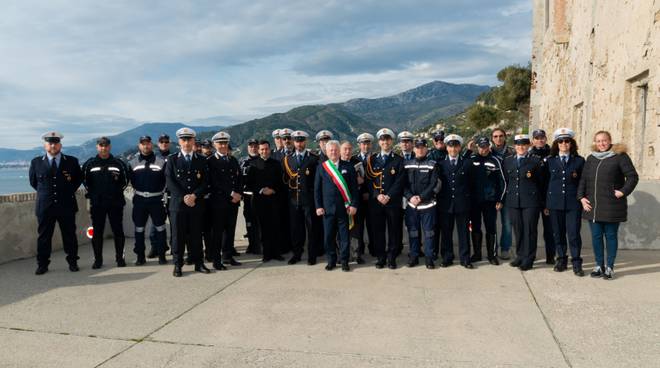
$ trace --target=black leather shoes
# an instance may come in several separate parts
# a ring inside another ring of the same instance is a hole
[[[395,261],[391,261],[393,262],[388,262],[387,267],[392,270],[395,270],[397,267],[397,265]]]
[[[228,260],[223,261],[223,263],[228,264],[232,266],[241,266],[242,264],[234,259],[235,258],[231,258]]]
[[[446,261],[444,261],[440,263],[440,267],[442,268],[446,268],[452,265],[452,262]]]
[[[117,267],[126,267],[126,264],[125,259],[121,258],[116,261],[117,265]]]
[[[163,265],[168,263],[167,259],[165,255],[166,254],[161,254],[163,255],[159,255],[158,260],[158,264]]]
[[[337,265],[333,264],[330,263],[326,265],[325,268],[326,271],[330,271],[334,269],[336,266]]]
[[[95,260],[92,266],[92,269],[99,269],[101,268],[103,264],[102,260]]]
[[[349,263],[347,262],[342,262],[342,264],[341,268],[343,272],[347,272],[350,271]]]
[[[317,263],[317,262],[316,258],[310,258],[307,260],[307,264],[311,266],[316,265]]]
[[[532,269],[533,267],[533,265],[531,264],[521,264],[519,267],[520,270],[523,271],[527,271]]]
[[[480,262],[482,261],[482,255],[479,255],[475,254],[470,257],[470,261],[473,263]]]
[[[553,270],[556,272],[562,272],[566,271],[567,267],[566,265],[561,262],[559,262],[554,266]]]
[[[365,260],[360,256],[358,255],[356,258],[356,263],[362,265],[360,264],[365,264]]]
[[[417,258],[414,258],[410,259],[407,265],[407,266],[412,268],[413,267],[417,266],[419,263],[418,259]]]
[[[498,259],[496,258],[498,257],[491,257],[493,258],[489,258],[488,260],[491,265],[498,265],[500,264]]]
[[[173,276],[176,277],[181,277],[182,275],[182,271],[181,266],[175,265],[173,272]]]
[[[385,260],[384,259],[380,259],[376,262],[375,266],[377,269],[381,269],[384,268],[385,264]]]
[[[474,267],[472,263],[465,263],[461,265],[463,266],[463,267],[467,269],[473,269]]]
[[[141,266],[145,264],[146,264],[146,259],[144,257],[138,256],[138,257],[134,264],[137,266]]]
[[[154,248],[152,246],[147,256],[147,258],[154,258],[156,257],[156,253]]]
[[[74,262],[69,264],[69,270],[72,272],[77,272],[79,271],[79,267],[78,267],[77,263]]]
[[[426,268],[429,269],[435,269],[435,266],[433,262],[431,261],[427,262],[426,263]]]
[[[222,264],[224,263],[220,262],[213,262],[213,268],[220,271],[225,270],[227,270],[227,267]]]
[[[202,263],[197,265],[196,265],[194,269],[196,271],[194,272],[198,272],[208,274],[212,272]]]
[[[292,256],[288,262],[289,265],[293,265],[301,261],[301,258],[297,256]]]
[[[522,263],[523,262],[519,259],[515,259],[508,264],[512,267],[520,267],[520,266]]]
[[[49,271],[47,266],[38,266],[35,272],[35,275],[42,275]]]

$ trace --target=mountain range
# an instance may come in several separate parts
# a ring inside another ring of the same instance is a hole
[[[135,149],[138,138],[142,135],[150,135],[155,141],[161,133],[166,133],[174,139],[174,132],[185,125],[197,130],[200,139],[209,138],[220,129],[229,132],[236,147],[244,148],[244,142],[251,138],[269,139],[273,130],[286,127],[295,130],[306,130],[312,139],[317,131],[324,129],[332,131],[337,139],[353,139],[362,132],[369,132],[373,134],[382,127],[389,127],[397,133],[404,130],[415,130],[462,111],[474,102],[479,95],[491,87],[487,86],[470,84],[455,84],[439,81],[434,81],[392,96],[370,99],[364,98],[354,99],[341,103],[334,103],[322,105],[308,105],[294,108],[284,113],[276,113],[264,117],[225,127],[219,125],[211,126],[204,125],[196,126],[183,123],[146,123],[111,137],[114,153],[119,154]],[[7,148],[0,148],[0,163],[14,161],[29,161],[32,157],[42,154],[42,149],[38,147],[30,150],[19,150]],[[95,140],[90,140],[78,146],[65,146],[65,152],[78,157],[82,160],[95,155]],[[197,124],[217,123],[220,119],[209,118],[195,120]]]

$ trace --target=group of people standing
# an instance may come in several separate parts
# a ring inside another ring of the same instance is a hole
[[[127,163],[111,155],[111,141],[105,136],[96,141],[98,154],[80,167],[76,158],[61,153],[61,133],[49,132],[43,136],[46,154],[31,161],[30,184],[37,190],[38,250],[36,275],[47,273],[55,222],[59,223],[70,270],[78,272],[75,215],[78,207],[74,192],[83,183],[90,202],[95,270],[103,265],[103,230],[107,218],[113,231],[117,267],[127,266],[124,257],[123,209],[126,186],[132,185],[136,265],[143,265],[151,256],[166,265],[168,245],[166,220],[169,216],[174,277],[181,277],[184,264],[193,264],[196,272],[209,273],[205,260],[217,270],[226,270],[226,265],[239,266],[234,240],[238,211],[242,200],[248,240],[248,253],[261,254],[263,262],[274,260],[284,261],[283,255],[292,252],[289,264],[301,262],[306,249],[307,263],[313,266],[324,253],[328,269],[350,270],[350,260],[364,265],[366,251],[376,259],[374,267],[395,269],[403,248],[404,223],[409,239],[408,267],[415,267],[423,257],[427,269],[452,266],[455,259],[468,270],[481,261],[484,244],[488,263],[499,265],[501,259],[524,271],[532,269],[537,255],[537,232],[539,217],[542,221],[546,260],[558,273],[568,269],[568,253],[575,276],[584,276],[582,265],[581,217],[589,221],[596,264],[590,276],[612,278],[617,248],[618,225],[626,220],[627,202],[639,179],[624,146],[613,144],[609,132],[596,132],[592,151],[586,160],[579,154],[573,131],[565,127],[555,130],[551,147],[543,130],[515,135],[512,147],[507,145],[506,131],[496,127],[489,136],[478,137],[465,144],[462,136],[436,131],[431,142],[405,131],[397,134],[385,127],[373,135],[364,132],[357,137],[357,150],[350,141],[336,141],[330,131],[322,130],[315,135],[319,151],[307,149],[308,132],[278,129],[273,132],[274,148],[269,140],[248,140],[247,155],[238,160],[232,155],[229,134],[221,131],[205,142],[196,141],[196,133],[188,127],[177,130],[178,152],[170,153],[168,135],[159,136],[159,154],[154,151],[150,136],[139,137],[138,153]],[[145,227],[151,217],[151,251],[146,255]],[[458,255],[454,254],[454,231],[458,241]],[[498,238],[497,220],[499,211],[502,232]],[[512,237],[516,242],[515,258],[511,253]],[[395,154],[395,138],[400,150]]]

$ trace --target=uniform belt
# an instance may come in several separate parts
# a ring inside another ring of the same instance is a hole
[[[136,189],[135,194],[146,198],[147,198],[160,196],[164,194],[164,192],[147,192],[137,191]]]
[[[412,207],[413,208],[419,210],[427,209],[435,206],[438,203],[435,201],[432,202],[424,204],[420,204],[416,206],[409,202],[408,201],[408,206]]]

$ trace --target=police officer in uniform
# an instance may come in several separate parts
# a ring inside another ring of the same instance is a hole
[[[473,181],[473,172],[471,160],[460,155],[463,142],[463,138],[455,134],[451,134],[444,137],[448,153],[446,159],[439,163],[440,171],[441,189],[438,196],[441,218],[442,238],[440,252],[442,260],[440,266],[447,267],[453,264],[454,255],[453,246],[453,233],[455,224],[457,230],[459,245],[459,259],[462,266],[471,270],[473,266],[470,257],[468,234],[468,225],[471,202],[471,197]]]
[[[169,205],[172,233],[172,250],[175,266],[172,274],[176,277],[181,277],[184,260],[184,252],[186,245],[194,263],[196,272],[210,273],[209,269],[205,266],[202,254],[202,240],[203,220],[205,204],[204,197],[207,191],[207,181],[208,169],[206,160],[193,151],[194,146],[195,130],[185,127],[177,130],[177,135],[180,151],[169,156],[165,171],[167,188],[171,194]]]
[[[582,242],[580,232],[582,207],[577,198],[578,187],[585,161],[577,152],[577,145],[574,139],[574,132],[568,128],[559,128],[553,133],[554,141],[549,155],[546,160],[546,167],[548,178],[548,186],[545,211],[549,214],[558,258],[553,270],[560,272],[566,271],[568,262],[567,243],[569,244],[573,271],[576,276],[584,276],[581,254]]]
[[[428,149],[426,139],[421,138],[414,140],[414,157],[405,161],[404,166],[407,179],[404,190],[404,196],[406,201],[405,216],[405,221],[409,236],[410,244],[410,250],[408,266],[414,268],[419,262],[421,243],[420,239],[423,234],[426,259],[425,263],[427,268],[432,270],[435,266],[433,260],[433,245],[436,217],[436,196],[440,189],[441,183],[438,176],[438,167],[436,162],[427,158]]]
[[[497,230],[496,225],[497,207],[501,207],[500,200],[505,188],[505,181],[500,160],[493,156],[490,150],[490,140],[486,137],[481,137],[476,140],[477,151],[471,154],[470,159],[474,168],[473,186],[472,207],[470,217],[472,228],[472,238],[473,254],[470,260],[474,263],[482,261],[482,248],[483,234],[481,230],[482,218],[486,229],[486,238],[487,260],[494,265],[499,265],[496,240]]]
[[[170,154],[170,138],[168,134],[162,133],[158,139],[158,156],[163,159],[166,164],[167,158]],[[150,232],[149,239],[151,244],[157,244],[159,241],[157,232],[159,231],[152,225]],[[166,190],[162,198],[162,205],[165,210],[167,219],[169,213],[167,203],[170,194]],[[158,250],[152,245],[148,254],[147,253],[147,258],[154,258],[158,256]],[[167,236],[164,245],[165,252],[169,251]],[[171,224],[170,229],[171,231]],[[160,263],[160,256],[159,261]],[[164,167],[163,170],[164,173]]]
[[[237,159],[229,154],[228,149],[229,142],[231,137],[228,133],[222,131],[215,134],[212,139],[216,149],[215,153],[207,159],[209,174],[210,200],[209,206],[214,210],[210,213],[213,223],[214,233],[210,254],[213,261],[213,267],[218,270],[226,270],[222,263],[238,266],[242,264],[233,258],[235,231],[238,211],[242,197],[242,173]]]
[[[204,248],[204,258],[206,262],[214,262],[214,244],[213,246],[214,238],[214,209],[211,205],[207,205],[205,208],[204,220],[202,236]],[[208,159],[214,154],[213,144],[210,139],[205,139],[201,141],[201,157]],[[206,203],[208,204],[211,195],[210,190],[209,190],[204,197]],[[192,260],[190,258],[190,254],[188,254],[187,264],[192,264]],[[210,189],[210,184],[207,180],[209,187]]]
[[[259,147],[257,139],[249,139],[247,143],[247,155],[241,158],[239,162],[242,174],[243,198],[243,214],[246,226],[248,242],[248,246],[246,250],[246,254],[261,254],[261,247],[259,235],[260,233],[258,220],[253,209],[253,194],[247,187],[247,176],[249,167],[253,161],[259,159],[258,147]]]
[[[437,163],[444,161],[447,155],[446,145],[444,144],[445,132],[442,130],[438,130],[433,133],[433,149],[431,149],[427,155],[429,159],[433,160]],[[441,224],[440,217],[441,219],[440,207],[436,205],[436,219],[437,219],[434,231],[435,235],[433,241],[433,259],[436,260],[438,256],[440,247],[441,229]]]
[[[368,242],[369,242],[368,248],[371,255],[375,254],[373,250],[373,242],[372,227],[369,221],[369,187],[366,182],[358,183],[359,198],[358,210],[355,219],[355,235],[358,241],[356,260],[357,264],[365,264],[363,257],[365,250],[364,232],[366,228]],[[362,172],[365,172],[366,162],[371,153],[371,146],[374,139],[373,135],[366,133],[362,133],[357,137],[357,141],[360,152],[352,157],[351,162],[360,162],[362,165]]]
[[[380,152],[372,154],[367,161],[366,170],[366,182],[369,188],[370,194],[369,211],[370,209],[371,222],[374,228],[374,248],[377,258],[376,268],[380,269],[384,267],[386,262],[389,269],[397,269],[396,258],[402,243],[403,210],[402,206],[403,190],[405,180],[403,158],[392,151],[393,131],[387,128],[383,128],[377,132],[380,148]],[[386,251],[385,228],[387,228],[388,240]]]
[[[545,213],[547,211],[542,211],[540,215],[543,226],[543,235],[546,253],[546,264],[555,264],[555,247],[553,235],[552,224],[550,216]],[[530,154],[538,158],[543,161],[550,153],[550,146],[546,143],[547,139],[546,132],[542,129],[535,129],[532,134],[532,146],[530,149]]]
[[[404,131],[399,133],[397,137],[399,141],[399,146],[401,150],[401,155],[404,160],[405,161],[413,159],[415,155],[413,148],[413,141],[415,137],[410,131]]]
[[[322,162],[326,161],[328,158],[325,152],[325,145],[328,141],[333,139],[334,137],[333,133],[327,130],[321,130],[316,134],[315,139],[319,146],[319,150],[316,152],[319,157],[319,161]]]
[[[260,237],[263,249],[263,263],[272,260],[284,261],[280,253],[281,246],[279,243],[282,239],[277,233],[286,230],[280,226],[282,214],[278,211],[279,205],[277,194],[285,190],[282,178],[283,178],[281,163],[270,157],[270,143],[266,140],[259,141],[259,150],[260,158],[253,161],[249,166],[247,178],[247,189],[253,193],[253,200],[255,213],[258,218],[261,232]]]
[[[124,190],[128,184],[128,171],[125,164],[119,159],[114,157],[111,153],[111,141],[106,137],[102,137],[97,140],[97,156],[86,161],[82,168],[84,185],[87,190],[87,197],[90,201],[90,212],[93,229],[92,245],[95,259],[92,268],[97,269],[101,268],[103,263],[103,238],[106,218],[109,219],[115,245],[115,259],[118,267],[125,267],[124,250],[125,237],[123,229],[123,210],[125,203]]]
[[[152,247],[157,255],[159,264],[166,264],[165,248],[167,235],[165,222],[166,218],[166,212],[163,206],[163,197],[166,184],[164,167],[165,163],[164,158],[154,153],[151,136],[143,136],[139,138],[138,153],[128,164],[129,179],[134,191],[132,217],[135,227],[135,244],[134,251],[138,257],[135,264],[139,266],[146,263],[145,250],[145,228],[148,218],[151,218],[152,225],[155,232],[155,238],[152,242]]]
[[[516,258],[509,264],[513,267],[518,267],[523,271],[532,269],[536,255],[537,245],[537,226],[540,209],[544,207],[545,195],[544,189],[545,181],[545,169],[542,160],[528,152],[530,143],[529,136],[525,134],[515,135],[514,141],[516,154],[505,158],[503,165],[506,183],[506,188],[502,202],[507,207],[516,240]]]
[[[274,141],[275,145],[272,149],[271,152],[271,157],[274,158],[276,157],[272,157],[275,153],[279,152],[283,149],[284,145],[281,135],[281,129],[275,129],[272,133],[272,137]]]
[[[309,135],[303,131],[293,131],[292,136],[295,148],[293,154],[286,156],[282,160],[285,182],[288,188],[288,206],[291,237],[292,241],[293,255],[287,263],[294,264],[300,261],[304,249],[305,239],[307,239],[307,264],[312,265],[316,264],[316,259],[320,249],[322,239],[318,235],[322,235],[320,219],[315,213],[314,194],[314,182],[317,168],[319,164],[318,156],[306,149],[306,141]]]
[[[79,269],[77,264],[78,256],[78,246],[76,232],[75,215],[78,209],[75,193],[82,182],[82,174],[77,158],[61,153],[63,135],[58,132],[48,132],[42,136],[46,155],[35,157],[31,162],[29,170],[29,183],[37,191],[35,212],[38,224],[37,255],[37,264],[36,275],[41,275],[47,272],[52,248],[52,236],[57,222],[61,232],[63,246],[70,271],[76,273]]]

